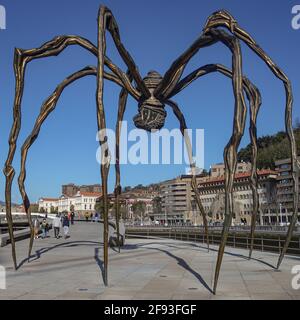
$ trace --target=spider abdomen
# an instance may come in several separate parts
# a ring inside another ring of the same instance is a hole
[[[136,127],[148,131],[156,130],[160,130],[164,125],[167,114],[165,110],[165,106],[163,102],[162,102],[153,95],[154,91],[158,86],[162,80],[162,76],[158,72],[154,71],[150,71],[147,76],[143,79],[145,84],[151,93],[151,97],[146,100],[142,99],[139,104],[139,113],[133,119]]]

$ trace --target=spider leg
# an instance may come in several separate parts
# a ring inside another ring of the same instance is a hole
[[[232,52],[232,64],[233,76],[232,80],[235,99],[235,108],[234,115],[233,132],[229,142],[225,148],[224,152],[225,172],[225,214],[224,225],[222,233],[217,262],[215,274],[213,292],[216,293],[220,270],[230,227],[231,227],[234,208],[233,205],[233,186],[238,159],[237,152],[245,129],[245,125],[247,110],[243,93],[243,86],[242,61],[240,44],[238,39],[230,36],[221,30],[212,29],[210,32],[213,36],[223,42]]]
[[[257,141],[257,131],[256,126],[258,113],[260,109],[262,101],[261,100],[261,95],[257,87],[253,84],[245,77],[243,79],[243,87],[249,102],[250,110],[250,126],[249,131],[251,139],[252,149],[251,163],[252,163],[251,175],[250,179],[253,198],[253,212],[251,222],[251,231],[250,235],[251,241],[250,247],[249,258],[251,258],[253,250],[254,242],[254,236],[257,216],[259,211],[258,177],[257,172],[257,156],[258,152]],[[189,75],[179,82],[169,97],[170,98],[177,94],[198,78],[213,72],[219,72],[224,75],[232,79],[233,75],[232,71],[224,66],[219,64],[210,64],[197,69]]]
[[[237,151],[244,133],[246,116],[247,109],[245,103],[243,92],[243,83],[241,50],[239,41],[236,37],[230,36],[224,31],[211,28],[209,31],[199,37],[189,49],[178,58],[167,72],[157,89],[155,90],[154,95],[164,99],[170,95],[177,84],[186,65],[193,56],[202,48],[213,44],[220,41],[224,43],[229,48],[232,53],[233,76],[232,80],[233,84],[233,90],[235,98],[235,113],[233,128],[233,132],[230,140],[224,151],[224,159],[226,172],[225,177],[225,218],[217,262],[214,285],[214,293],[216,291],[219,275],[229,231],[231,225],[233,212],[233,185],[237,164]]]
[[[38,137],[42,126],[44,122],[48,117],[55,109],[58,101],[61,95],[65,88],[81,78],[87,76],[92,75],[96,76],[97,72],[96,67],[87,67],[73,74],[68,77],[61,83],[57,87],[52,94],[46,100],[43,104],[39,115],[36,120],[34,127],[31,133],[27,138],[24,143],[21,149],[21,165],[20,174],[18,180],[19,188],[23,201],[23,203],[30,227],[31,231],[30,243],[29,248],[28,259],[30,259],[34,239],[33,234],[34,234],[33,227],[31,219],[31,211],[29,198],[27,194],[25,186],[26,174],[26,165],[27,157],[29,150]],[[105,73],[105,78],[115,82],[122,86],[122,84],[118,78],[111,74]]]
[[[293,119],[292,115],[293,109],[293,98],[291,82],[285,74],[273,61],[247,32],[239,26],[236,20],[225,10],[220,11],[216,12],[208,18],[204,31],[204,32],[208,31],[212,28],[220,27],[224,27],[228,29],[238,38],[246,43],[250,49],[252,49],[267,65],[276,77],[283,82],[285,88],[286,96],[285,119],[285,123],[287,135],[290,142],[291,154],[290,153],[291,161],[291,168],[294,192],[293,213],[289,229],[287,233],[286,240],[278,260],[277,268],[278,270],[286,253],[292,238],[294,228],[298,218],[299,188],[299,179],[300,163],[297,158],[297,148],[293,128]]]
[[[110,166],[110,158],[109,160],[110,152],[107,144],[106,123],[104,105],[103,101],[104,81],[104,60],[106,49],[106,35],[105,33],[107,21],[105,14],[104,15],[105,10],[101,8],[99,13],[98,20],[98,49],[97,88],[96,96],[97,108],[97,119],[99,135],[99,141],[101,149],[101,172],[102,186],[103,208],[103,217],[104,222],[103,233],[103,243],[104,253],[103,251],[104,263],[103,278],[105,286],[109,285],[108,284],[108,241],[109,229],[108,212],[109,208],[108,199],[108,177]]]
[[[116,126],[116,162],[115,167],[116,175],[115,192],[114,190],[115,196],[115,201],[116,223],[117,229],[118,249],[120,253],[120,232],[119,228],[120,208],[120,196],[122,192],[121,182],[120,165],[120,138],[122,126],[122,122],[124,117],[128,96],[128,92],[124,89],[122,89],[122,90],[119,97],[119,101],[118,114]],[[132,80],[132,78],[129,79]]]
[[[189,136],[186,131],[188,129],[187,127],[185,118],[179,107],[175,102],[171,100],[167,100],[166,102],[172,109],[180,124],[180,129],[185,141],[185,143],[187,150],[191,169],[192,173],[192,178],[191,185],[193,190],[195,194],[196,201],[202,217],[203,221],[205,236],[207,244],[208,250],[209,252],[209,235],[207,217],[205,211],[203,207],[198,188],[197,184],[196,173],[196,166],[193,158],[191,141],[190,140]]]
[[[24,82],[26,66],[32,60],[51,56],[55,56],[59,54],[67,47],[71,45],[78,45],[82,47],[97,56],[97,48],[89,41],[83,38],[75,36],[59,36],[44,44],[39,48],[26,50],[18,49],[15,50],[14,61],[14,66],[16,82],[13,118],[13,123],[10,134],[9,141],[9,149],[7,158],[3,172],[6,178],[5,189],[6,215],[11,244],[12,246],[12,256],[15,269],[17,269],[17,265],[14,234],[13,229],[13,222],[11,208],[11,189],[13,180],[15,175],[15,171],[12,165],[16,149],[16,145],[21,127],[21,105],[24,89]],[[113,71],[136,100],[140,95],[138,91],[131,85],[125,74],[107,58],[105,56],[105,63],[109,69]]]
[[[104,213],[104,282],[106,286],[108,283],[108,198],[107,181],[110,167],[109,150],[107,144],[105,110],[104,112],[103,97],[103,82],[106,47],[106,31],[109,31],[112,37],[116,47],[120,55],[127,66],[130,73],[143,97],[147,98],[151,96],[151,94],[140,75],[138,70],[132,58],[125,48],[121,41],[120,35],[117,23],[111,11],[104,6],[101,6],[98,14],[98,61],[97,84],[97,108],[98,128],[100,132],[100,142],[102,157],[101,170],[102,186]]]
[[[134,61],[129,53],[125,48],[121,41],[119,29],[115,18],[110,10],[106,6],[101,6],[99,10],[99,19],[104,21],[103,28],[103,32],[108,31],[111,35],[113,39],[115,45],[120,55],[124,61],[127,66],[130,73],[135,81],[137,86],[139,90],[145,98],[150,97],[151,95],[149,90],[145,84],[142,78]],[[104,47],[104,52],[106,48],[106,43],[103,43]]]

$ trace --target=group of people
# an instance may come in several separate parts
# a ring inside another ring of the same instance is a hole
[[[74,224],[75,213],[73,212],[72,212],[68,214],[57,214],[53,221],[54,237],[57,239],[61,238],[60,237],[60,231],[62,227],[63,229],[63,233],[64,239],[66,239],[70,237],[69,232],[70,228],[70,224]],[[40,231],[42,231],[42,234],[41,238],[44,239],[49,236],[48,235],[50,227],[48,223],[46,218],[45,217],[41,223],[40,222],[38,218],[37,217],[34,221],[34,238],[37,239],[39,238]]]
[[[85,213],[85,218],[87,223],[88,222],[90,218],[92,222],[98,222],[100,220],[100,216],[99,213],[96,212],[95,214],[91,213],[87,213],[89,212]]]

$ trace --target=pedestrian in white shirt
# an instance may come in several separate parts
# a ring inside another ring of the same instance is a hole
[[[61,219],[59,215],[56,215],[56,216],[53,221],[54,233],[55,238],[59,239],[59,235],[61,226]]]

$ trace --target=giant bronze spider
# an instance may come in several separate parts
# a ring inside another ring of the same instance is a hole
[[[291,83],[285,74],[259,46],[251,36],[239,26],[237,22],[227,11],[223,10],[213,13],[208,19],[201,35],[172,65],[163,77],[152,70],[143,80],[137,67],[121,41],[119,29],[112,13],[108,8],[101,5],[98,16],[98,46],[79,36],[59,36],[35,49],[24,50],[15,49],[14,66],[16,81],[16,89],[14,105],[14,119],[9,141],[9,152],[4,171],[6,178],[6,211],[12,247],[12,254],[15,268],[18,269],[16,257],[11,208],[11,187],[15,172],[12,166],[21,125],[21,105],[24,88],[24,77],[27,64],[36,59],[58,55],[71,44],[81,46],[97,57],[98,66],[89,66],[69,76],[56,88],[51,96],[44,102],[32,132],[26,140],[21,150],[21,170],[18,182],[24,205],[32,233],[30,241],[28,260],[30,260],[33,243],[33,228],[31,218],[30,202],[25,189],[26,169],[26,160],[29,149],[37,138],[43,123],[55,107],[64,89],[71,84],[83,77],[92,75],[97,77],[97,121],[100,134],[100,142],[102,158],[101,171],[104,213],[104,284],[108,283],[108,192],[107,181],[111,163],[105,160],[109,154],[107,145],[105,112],[103,103],[104,79],[114,82],[121,87],[116,128],[117,133],[116,150],[116,166],[115,203],[117,226],[119,221],[121,185],[119,160],[120,124],[124,116],[128,95],[132,96],[138,103],[138,114],[134,119],[135,126],[148,131],[161,129],[164,125],[166,116],[165,105],[170,106],[178,120],[183,134],[187,127],[185,119],[179,106],[171,99],[198,78],[213,72],[219,72],[232,80],[233,90],[235,99],[233,129],[232,135],[224,151],[224,159],[226,167],[225,184],[225,219],[215,272],[213,292],[216,293],[222,260],[233,214],[233,185],[237,162],[237,152],[245,130],[247,109],[244,94],[245,92],[249,105],[251,122],[250,131],[252,146],[252,169],[251,180],[253,195],[253,212],[252,217],[250,259],[253,251],[255,226],[259,207],[257,168],[257,142],[256,123],[261,104],[261,96],[259,91],[242,73],[242,59],[240,41],[244,43],[265,62],[275,76],[283,82],[286,94],[286,111],[285,124],[291,147],[292,170],[294,193],[294,209],[286,240],[281,252],[277,266],[279,268],[289,245],[297,218],[298,210],[299,187],[298,183],[299,167],[292,124],[292,105],[293,101]],[[230,50],[232,57],[232,69],[219,64],[212,64],[201,67],[182,79],[183,72],[189,61],[200,49],[213,45],[220,41]],[[126,74],[106,56],[106,30],[110,33],[118,52],[128,68]],[[192,171],[191,182],[202,218],[208,247],[209,243],[207,220],[198,191],[195,170]],[[195,169],[189,138],[185,137],[192,169]]]

